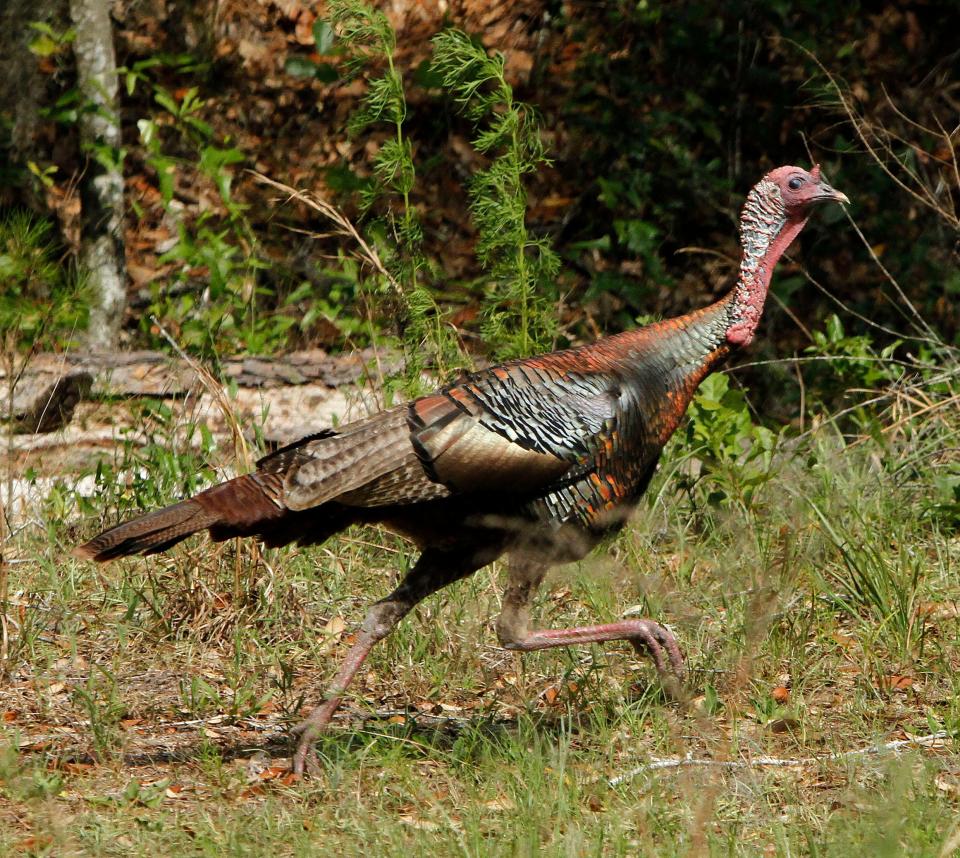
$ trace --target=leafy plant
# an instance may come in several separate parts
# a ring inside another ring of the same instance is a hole
[[[110,757],[118,751],[120,742],[119,722],[127,710],[120,696],[115,677],[102,666],[95,666],[84,685],[74,689],[74,700],[85,710],[89,723],[89,729],[97,755],[102,758]]]
[[[51,224],[26,212],[15,210],[0,216],[0,323],[0,358],[7,412],[0,415],[0,423],[13,421],[15,393],[33,355],[39,351],[61,349],[69,346],[78,330],[86,325],[89,305],[81,279],[57,259]],[[13,499],[12,433],[8,438],[8,455],[11,465],[6,469],[4,490],[0,495],[0,556],[8,551],[7,541],[12,523],[6,503]],[[13,653],[6,634],[9,603],[9,565],[0,559],[0,618],[4,631],[0,654],[5,661],[0,667],[5,670]],[[15,648],[25,647],[30,638],[26,628],[34,621],[22,623]]]
[[[469,189],[472,215],[478,231],[477,254],[482,265],[488,269],[496,285],[485,300],[485,332],[499,357],[516,357],[549,347],[556,331],[549,309],[549,297],[555,293],[554,280],[559,270],[559,259],[545,239],[532,237],[526,225],[527,197],[523,178],[548,162],[533,107],[516,100],[504,74],[504,57],[498,53],[490,54],[461,30],[446,29],[434,37],[433,68],[451,92],[459,108],[478,128],[472,143],[478,151],[492,158],[490,166],[475,173]]]
[[[683,487],[690,491],[697,489],[708,503],[725,503],[733,500],[749,508],[757,489],[770,479],[776,435],[768,429],[753,423],[744,392],[730,387],[729,376],[715,372],[704,379],[689,409],[686,429],[679,442],[685,451],[698,462],[698,473],[693,477],[687,475],[681,478]]]
[[[319,47],[329,50],[334,29],[339,36],[339,49],[346,54],[346,68],[352,73],[378,62],[384,65],[382,74],[368,78],[368,92],[349,121],[349,132],[354,135],[377,123],[386,123],[392,131],[372,158],[373,180],[360,185],[360,200],[362,212],[379,211],[377,219],[367,227],[368,237],[376,246],[390,276],[374,277],[381,310],[397,317],[397,331],[405,352],[407,393],[421,392],[426,352],[442,377],[449,363],[460,365],[458,346],[452,332],[444,322],[432,295],[423,281],[427,270],[420,219],[411,196],[417,179],[411,141],[404,131],[408,112],[403,80],[394,60],[397,38],[385,14],[358,0],[338,0],[330,4],[330,21],[313,31]],[[399,202],[399,212],[390,203],[391,197]],[[390,313],[390,305],[399,303],[398,312]]]
[[[926,514],[932,519],[939,522],[945,528],[954,529],[960,526],[960,462],[946,462],[941,468],[939,472],[932,475],[931,480],[933,490],[928,497],[923,500],[923,507]]]
[[[152,79],[151,72],[156,67],[170,67],[179,72],[196,68],[189,56],[155,57],[121,70],[129,94],[142,84],[149,87],[155,103],[167,116],[141,119],[137,122],[148,165],[153,169],[163,204],[178,233],[176,242],[157,261],[175,264],[173,276],[153,288],[152,302],[141,318],[141,328],[151,337],[158,336],[149,318],[155,316],[174,330],[180,343],[189,350],[210,356],[223,349],[256,353],[275,351],[285,343],[289,331],[298,323],[294,314],[263,311],[274,299],[272,292],[259,284],[259,273],[269,267],[260,255],[259,242],[246,214],[247,207],[233,196],[234,169],[248,157],[228,141],[217,140],[211,125],[202,118],[206,106],[196,85],[176,95]],[[205,177],[215,188],[223,211],[203,211],[192,223],[185,223],[176,194],[178,180],[192,174]],[[192,152],[192,158],[171,154],[175,150]]]
[[[78,331],[86,326],[88,307],[87,296],[80,277],[57,260],[52,223],[25,211],[14,210],[0,216],[0,280],[3,284],[0,294],[0,338],[6,351],[40,350],[67,346]]]
[[[28,46],[30,52],[39,57],[50,57],[61,53],[75,40],[76,32],[72,27],[61,31],[45,21],[32,21],[27,25],[32,34]]]
[[[911,547],[907,522],[891,520],[891,528],[879,531],[860,510],[853,511],[850,522],[832,519],[815,503],[811,503],[822,531],[834,547],[839,563],[825,567],[824,577],[833,587],[832,599],[841,610],[858,619],[868,616],[871,629],[901,659],[913,658],[922,647],[926,631],[925,617],[918,608],[922,597],[925,571],[931,559]]]
[[[816,363],[813,373],[824,398],[845,392],[852,387],[872,389],[892,383],[902,374],[899,368],[891,359],[902,342],[898,340],[891,342],[878,352],[867,334],[849,335],[838,315],[832,313],[826,320],[824,329],[812,331],[813,343],[806,349],[806,353],[824,359]]]

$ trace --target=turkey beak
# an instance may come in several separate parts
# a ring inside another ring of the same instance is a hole
[[[821,181],[815,200],[818,201],[834,201],[847,205],[851,204],[849,198],[844,194],[836,190],[825,181]]]

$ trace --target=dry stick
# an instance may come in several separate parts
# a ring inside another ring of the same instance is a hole
[[[885,334],[901,339],[918,341],[942,349],[945,345],[941,339],[934,334],[930,337],[907,334],[894,330],[878,323],[851,308],[831,292],[809,273],[806,267],[801,266],[801,270],[809,282],[813,284],[816,288],[845,312],[861,321],[867,325],[880,331]],[[901,309],[901,314],[906,315]]]
[[[763,756],[745,760],[731,760],[727,761],[708,759],[694,758],[691,753],[681,758],[651,758],[650,762],[608,780],[609,786],[617,786],[647,772],[668,769],[687,767],[709,767],[727,769],[743,769],[769,767],[805,767],[864,756],[876,755],[888,751],[895,751],[909,747],[923,747],[934,746],[951,737],[950,731],[942,730],[935,733],[903,740],[897,740],[864,748],[818,756],[802,758],[780,758]]]
[[[810,363],[828,361],[844,361],[862,363],[880,363],[886,365],[895,365],[907,370],[929,370],[934,368],[931,364],[893,357],[887,358],[862,355],[852,356],[848,354],[827,354],[825,355],[810,355],[749,361],[738,363],[719,371],[724,372],[731,372],[742,369],[764,366]],[[947,371],[929,379],[925,383],[934,384],[946,382],[955,375],[960,374],[960,369]]]
[[[290,186],[272,179],[256,171],[248,170],[256,179],[287,194],[289,200],[297,200],[323,215],[337,226],[340,234],[352,239],[360,249],[359,255],[381,275],[386,279],[398,296],[402,305],[406,304],[407,298],[402,286],[390,272],[380,258],[375,248],[371,247],[348,218],[334,206],[322,198],[304,190],[298,190]],[[384,386],[384,376],[379,351],[374,349],[381,390]]]
[[[890,147],[881,142],[882,146],[893,156],[898,166],[906,172],[908,176],[921,186],[923,193],[919,193],[903,181],[897,174],[892,171],[871,142],[864,130],[869,124],[857,112],[847,98],[837,80],[821,62],[817,56],[802,46],[796,45],[813,60],[827,79],[835,92],[842,108],[858,137],[873,160],[890,179],[919,203],[937,213],[955,228],[959,225],[957,218],[931,198],[928,190],[898,158],[890,151]]]
[[[799,417],[800,422],[799,429],[801,435],[804,431],[805,427],[806,391],[801,368],[795,352],[793,364],[797,378],[798,385],[800,390]]]
[[[923,414],[956,404],[960,404],[960,395],[955,395],[945,400],[940,400],[925,406],[890,425],[881,430],[883,434],[893,431],[908,422]]]
[[[958,163],[957,151],[957,147],[953,145],[953,136],[960,131],[960,125],[952,132],[947,132],[940,121],[938,116],[936,120],[939,129],[943,136],[947,146],[951,153],[951,165],[957,186],[960,187],[960,163]]]
[[[872,260],[882,272],[899,297],[909,309],[912,314],[919,322],[920,326],[929,338],[927,342],[942,347],[943,342],[924,319],[905,293],[896,279],[889,271],[880,260],[873,247],[866,238],[849,212],[843,210],[849,222],[868,251]]]
[[[793,321],[809,341],[813,342],[813,337],[809,329],[786,303],[774,292],[770,290],[769,295],[783,312]]]
[[[924,192],[918,193],[895,174],[872,144],[865,130],[870,125],[856,111],[838,82],[816,55],[802,46],[797,46],[817,64],[833,89],[850,124],[873,160],[890,179],[919,203],[932,210],[956,229],[960,224],[960,220],[952,213],[939,204],[932,193],[916,175],[893,153],[889,144],[881,143],[897,164]],[[885,268],[849,213],[845,211],[846,216],[869,251],[871,256],[913,315],[919,328],[932,338],[935,344],[942,345],[938,337],[905,294],[895,279]],[[955,160],[957,155],[953,149],[951,136],[947,134],[946,138]],[[923,128],[918,123],[913,124]],[[931,129],[925,129],[929,134]]]

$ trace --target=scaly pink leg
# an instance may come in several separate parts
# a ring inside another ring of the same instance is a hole
[[[300,735],[293,759],[293,771],[300,776],[315,764],[313,745],[316,738],[329,724],[342,701],[342,697],[375,644],[388,635],[402,618],[422,599],[450,583],[468,575],[495,559],[501,549],[497,546],[485,546],[472,552],[465,546],[455,553],[436,550],[426,550],[401,583],[391,594],[371,607],[363,623],[357,638],[328,689],[325,700],[293,731]]]
[[[351,648],[334,679],[328,688],[326,699],[320,706],[316,707],[306,719],[294,728],[294,733],[299,734],[299,740],[293,760],[293,771],[300,776],[304,773],[316,738],[328,725],[342,701],[342,695],[348,687],[374,645],[381,638],[364,630],[359,633],[357,640]]]
[[[682,676],[683,660],[679,646],[673,634],[659,623],[646,619],[626,620],[615,623],[555,630],[529,631],[530,603],[546,572],[546,567],[525,554],[514,554],[510,557],[508,585],[504,595],[502,612],[497,622],[497,632],[502,645],[507,649],[518,651],[530,651],[562,646],[617,640],[629,640],[638,653],[650,655],[661,675],[667,674],[667,662],[678,677]]]
[[[521,651],[530,651],[570,645],[621,640],[628,640],[640,654],[646,654],[651,657],[658,671],[662,674],[667,673],[667,659],[675,675],[682,676],[683,660],[679,646],[673,634],[665,627],[651,620],[637,619],[614,623],[565,629],[536,631],[519,640],[504,642],[505,649]]]

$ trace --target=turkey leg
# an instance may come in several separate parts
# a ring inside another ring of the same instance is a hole
[[[510,559],[508,585],[504,595],[502,612],[497,622],[497,634],[504,648],[516,651],[530,651],[577,644],[623,640],[629,641],[639,653],[649,655],[661,675],[667,674],[669,666],[679,678],[683,672],[683,660],[680,649],[673,634],[660,624],[648,619],[624,620],[616,623],[551,630],[529,631],[530,603],[546,572],[546,566],[512,554]]]
[[[299,737],[293,760],[293,771],[300,776],[313,763],[313,744],[316,738],[328,725],[342,701],[342,697],[375,644],[387,636],[397,624],[417,603],[443,587],[470,574],[495,559],[496,549],[486,548],[472,551],[452,553],[431,548],[424,551],[413,568],[394,591],[369,609],[356,640],[327,690],[324,702],[293,730]]]

